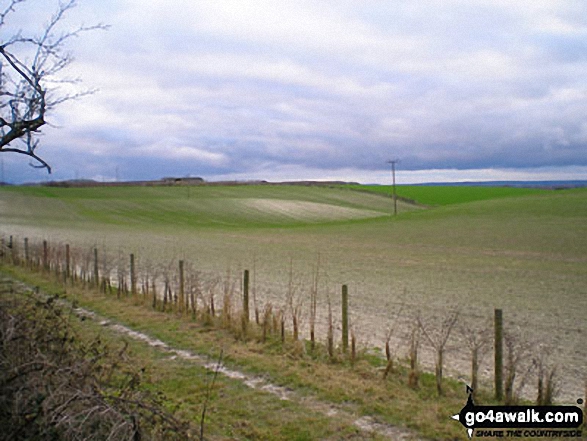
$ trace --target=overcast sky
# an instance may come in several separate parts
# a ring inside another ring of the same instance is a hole
[[[91,178],[101,180],[153,179],[168,176],[200,176],[206,179],[336,179],[386,183],[390,181],[389,159],[398,159],[399,182],[450,180],[545,179],[587,179],[587,3],[583,0],[444,0],[366,1],[80,0],[78,8],[67,18],[72,25],[102,22],[110,25],[110,30],[89,33],[75,40],[71,46],[76,59],[67,75],[82,77],[84,87],[99,89],[94,95],[62,105],[49,116],[53,127],[45,128],[40,153],[55,169],[50,179]],[[46,178],[46,172],[31,170],[25,157],[3,154],[4,179],[14,182]],[[35,18],[49,17],[55,3],[49,0],[27,0],[40,8]]]

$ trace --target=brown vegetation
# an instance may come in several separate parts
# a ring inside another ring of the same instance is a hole
[[[126,361],[126,345],[121,348],[108,347],[97,337],[87,341],[77,334],[71,322],[76,317],[60,305],[59,299],[55,297],[43,298],[35,293],[15,293],[11,282],[4,282],[0,287],[0,425],[3,429],[1,439],[20,440],[36,439],[91,440],[187,439],[190,426],[178,420],[162,408],[164,397],[152,394],[141,388],[142,372]]]

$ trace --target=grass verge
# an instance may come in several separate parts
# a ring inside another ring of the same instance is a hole
[[[202,366],[174,357],[148,345],[125,337],[96,321],[81,319],[72,314],[68,323],[80,342],[89,342],[96,339],[122,357],[118,362],[132,367],[141,377],[141,388],[163,399],[163,406],[177,418],[191,424],[192,439],[199,439],[203,409],[207,394],[211,392],[204,422],[204,440],[244,439],[261,440],[365,439],[357,428],[340,419],[318,414],[311,414],[302,406],[294,402],[279,400],[271,394],[249,388],[240,381],[220,376],[213,380],[214,372]],[[106,302],[95,299],[91,291],[73,290],[66,292],[59,284],[15,268],[0,267],[0,272],[32,285],[39,286],[43,293],[64,297],[75,305],[94,310],[104,316],[128,325],[135,325],[136,329],[150,326],[166,328],[167,332],[157,333],[170,342],[187,347],[188,334],[193,335],[193,329],[183,327],[180,320],[176,320],[168,314],[141,315],[141,308],[131,303],[113,301],[119,308],[109,308]],[[214,347],[208,351],[212,362],[219,356]],[[164,435],[162,439],[170,439],[171,434]],[[144,321],[143,326],[136,326],[138,321]],[[104,308],[97,307],[100,302]],[[171,336],[177,331],[176,338]]]

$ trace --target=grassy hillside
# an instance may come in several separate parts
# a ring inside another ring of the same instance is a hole
[[[367,195],[356,192],[320,187],[278,186],[197,186],[193,187],[128,187],[58,188],[35,187],[23,188],[7,188],[0,190],[0,199],[3,221],[16,220],[30,224],[72,224],[86,222],[115,225],[179,226],[188,227],[265,227],[274,226],[287,227],[311,223],[337,222],[386,216],[390,211],[389,202],[377,195]],[[403,210],[413,209],[409,205],[404,204]]]
[[[410,199],[422,204],[432,206],[440,206],[494,199],[510,197],[519,197],[529,195],[535,195],[548,192],[547,190],[527,188],[501,187],[467,186],[443,186],[425,185],[421,186],[415,185],[397,185],[396,192],[399,197]],[[388,196],[393,192],[391,186],[365,185],[349,185],[348,188],[364,191],[367,191]]]

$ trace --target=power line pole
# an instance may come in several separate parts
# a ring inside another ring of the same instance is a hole
[[[399,162],[396,158],[395,160],[390,160],[386,163],[391,164],[392,170],[392,195],[394,206],[394,215],[397,215],[397,199],[396,190],[395,169],[395,164]]]

